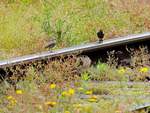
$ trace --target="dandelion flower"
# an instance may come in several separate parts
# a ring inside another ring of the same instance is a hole
[[[90,95],[93,93],[92,90],[88,90],[90,91],[86,91],[85,94]]]
[[[7,96],[7,101],[8,99],[11,104],[16,104],[17,102],[17,100],[12,96]]]
[[[56,104],[56,102],[52,101],[49,101],[44,104],[52,107],[54,107]]]
[[[7,101],[8,99],[9,105],[6,107],[10,108],[14,108],[12,107],[15,106],[17,102],[17,100],[12,96],[7,96]]]
[[[144,73],[148,72],[149,69],[147,67],[143,67],[141,68],[140,68],[139,72]]]
[[[75,92],[75,90],[71,88],[67,91],[63,91],[62,94],[62,96],[70,96],[74,94]]]
[[[52,89],[56,88],[56,84],[50,84],[49,88],[50,87]]]
[[[87,100],[90,102],[96,102],[97,100],[97,96],[93,95]]]
[[[123,113],[119,110],[118,110],[116,111],[114,112],[116,113]]]
[[[125,74],[126,70],[124,68],[120,68],[119,70],[118,68],[118,73],[121,74]]]
[[[63,91],[62,94],[62,96],[69,96],[69,93],[67,91]]]
[[[16,105],[17,101],[18,100],[14,99],[10,101],[11,103],[11,105]]]
[[[88,101],[91,102],[97,102],[97,99],[91,98],[89,98]]]
[[[71,113],[69,111],[65,111],[65,113]]]
[[[23,92],[22,90],[16,90],[16,94],[20,95],[24,93]]]
[[[72,95],[75,93],[74,89],[70,88],[68,91],[69,94]]]
[[[9,100],[13,99],[13,97],[11,96],[7,96],[8,101]]]
[[[97,99],[97,96],[93,95],[90,97],[93,99]]]

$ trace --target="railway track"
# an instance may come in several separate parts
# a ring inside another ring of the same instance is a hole
[[[145,111],[146,113],[150,113],[150,108],[149,110],[150,106],[150,103],[145,103],[143,104],[137,105],[132,107],[129,111],[134,112],[132,113],[137,113],[139,111],[140,112],[141,111]]]
[[[77,46],[75,46],[67,48],[60,49],[52,52],[51,51],[47,51],[35,54],[28,55],[20,57],[12,58],[6,60],[0,61],[0,75],[6,75],[6,71],[10,69],[9,68],[16,66],[20,66],[27,65],[41,61],[46,61],[50,59],[58,57],[72,54],[85,55],[86,55],[94,62],[98,61],[99,59],[103,61],[106,61],[107,56],[107,52],[110,51],[114,50],[117,51],[122,51],[122,55],[120,55],[124,57],[122,58],[119,56],[121,58],[120,60],[131,57],[126,49],[127,47],[130,48],[136,48],[140,46],[138,45],[148,46],[146,47],[150,48],[150,32],[146,32],[141,34],[136,34],[122,37],[114,38],[106,40],[100,43],[99,42],[95,42]]]
[[[0,61],[0,77],[4,78],[6,76],[12,75],[13,72],[11,70],[13,67],[15,70],[16,66],[21,67],[20,69],[24,69],[26,65],[27,66],[28,66],[38,62],[44,62],[49,60],[50,61],[49,59],[57,58],[62,56],[66,56],[72,54],[82,55],[86,55],[91,59],[93,63],[97,62],[99,60],[105,62],[107,57],[107,52],[114,50],[117,52],[118,51],[122,51],[122,53],[120,57],[120,60],[127,59],[131,58],[130,57],[130,53],[129,53],[126,48],[138,48],[140,45],[149,47],[148,48],[149,51],[150,49],[150,32],[146,32],[146,33],[130,35],[129,36],[114,38],[106,40],[100,43],[99,42],[95,42],[83,45],[66,48],[58,50],[51,52],[52,51],[47,51],[35,54],[23,56],[21,57],[11,58],[6,60]],[[106,81],[102,82],[101,80],[101,83],[104,83],[111,86],[121,84],[119,85],[124,85],[130,87],[134,86],[135,84],[137,85],[141,85],[145,86],[145,87],[150,85],[148,81],[148,83],[142,82],[126,82],[128,83],[122,82],[115,82],[111,81],[107,82]],[[129,97],[128,98],[132,97],[132,95],[101,95],[98,97],[106,99],[113,99],[117,98],[122,99],[125,97]],[[129,111],[131,112],[138,111],[142,109],[146,109],[150,106],[149,103],[144,105],[133,106]],[[145,96],[141,95],[142,96],[137,96],[138,99],[147,99],[147,101],[150,97],[146,95]],[[100,82],[98,81],[94,81],[96,82],[92,82],[93,86],[97,86],[97,82]],[[83,97],[79,97],[85,99],[90,97],[83,95]],[[127,90],[131,89],[132,88],[128,88]],[[137,89],[140,90],[142,89]]]

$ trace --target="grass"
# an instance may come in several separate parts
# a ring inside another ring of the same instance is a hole
[[[131,51],[131,67],[124,67],[116,65],[116,59],[112,56],[108,58],[108,63],[102,63],[100,62],[96,65],[82,70],[82,65],[79,64],[76,56],[70,56],[66,59],[61,59],[52,61],[46,65],[44,70],[38,70],[31,66],[27,71],[26,76],[19,80],[15,76],[10,77],[13,82],[13,85],[6,80],[0,84],[0,113],[128,113],[132,106],[144,103],[149,101],[150,88],[149,83],[145,84],[137,84],[129,85],[125,82],[132,81],[145,81],[145,77],[149,77],[150,70],[149,63],[149,55],[146,48],[140,48],[139,51]],[[57,44],[54,49],[95,41],[97,40],[96,35],[96,31],[99,29],[103,29],[105,33],[105,39],[113,37],[125,35],[133,33],[140,33],[144,31],[149,31],[150,27],[149,13],[150,7],[148,3],[138,0],[127,0],[126,2],[121,0],[114,0],[110,1],[106,0],[71,0],[57,0],[53,1],[49,0],[42,0],[38,1],[34,0],[1,0],[0,5],[0,59],[4,59],[21,55],[43,51],[45,50],[44,46],[49,38],[54,37],[56,38]],[[105,83],[106,79],[108,81],[120,81],[117,84]],[[14,73],[18,76],[22,76],[22,74]]]
[[[56,84],[51,82],[47,82],[51,79],[46,79],[46,82],[43,78],[43,76],[38,76],[37,72],[36,72],[32,69],[30,69],[30,71],[24,80],[20,80],[20,81],[16,83],[16,87],[15,88],[7,82],[3,82],[0,87],[1,89],[0,96],[1,102],[0,107],[1,105],[1,112],[4,113],[14,112],[15,113],[19,112],[28,113],[55,113],[59,112],[64,113],[77,113],[75,112],[82,113],[114,113],[118,112],[129,113],[129,111],[134,105],[138,105],[144,103],[149,102],[149,89],[150,91],[149,83],[139,83],[127,84],[127,82],[112,83],[102,82],[91,82],[89,78],[89,80],[85,79],[86,77],[76,81],[63,81]]]
[[[75,56],[71,56],[66,59],[61,59],[53,61],[46,66],[44,72],[38,71],[34,67],[30,67],[27,71],[27,73],[25,77],[16,82],[16,77],[12,76],[11,79],[15,82],[15,86],[6,81],[7,79],[2,82],[0,88],[0,100],[1,112],[7,113],[11,112],[18,113],[16,112],[31,113],[55,113],[59,112],[64,113],[115,113],[131,113],[130,109],[134,108],[134,106],[149,102],[149,98],[150,90],[149,82],[142,83],[140,82],[146,79],[140,79],[145,76],[149,76],[150,67],[138,67],[131,69],[127,69],[123,67],[117,68],[111,64],[111,67],[109,64],[97,63],[96,68],[92,67],[89,67],[83,71],[81,69],[81,75],[78,75],[78,73],[73,73],[78,71],[78,66],[81,67],[81,65],[76,65],[78,60]],[[127,74],[134,77],[133,81],[137,81],[139,82],[127,83],[130,81],[130,77],[127,77]],[[114,82],[117,81],[118,83]]]
[[[149,11],[150,8],[148,4],[139,2],[138,0],[131,0],[133,1],[128,0],[127,2],[112,0],[114,1],[96,0],[92,1],[88,0],[84,0],[84,2],[79,0],[75,0],[71,1],[67,0],[63,1],[59,0],[52,1],[48,0],[39,2],[34,0],[23,0],[19,1],[15,0],[14,1],[10,0],[1,1],[0,8],[0,35],[1,33],[0,39],[0,43],[1,59],[37,52],[44,50],[44,46],[49,38],[54,36],[57,40],[57,47],[55,48],[60,48],[75,45],[82,43],[85,43],[97,40],[96,35],[96,31],[99,29],[103,29],[105,33],[105,39],[115,36],[125,35],[133,33],[139,33],[145,31],[149,31],[150,22],[149,17],[150,16]]]

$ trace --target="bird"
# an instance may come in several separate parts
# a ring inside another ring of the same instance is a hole
[[[97,36],[99,40],[99,42],[102,42],[104,37],[104,34],[103,30],[99,30],[97,33]]]
[[[45,47],[47,49],[53,49],[51,48],[55,47],[56,43],[56,38],[53,37],[51,38],[50,39]]]

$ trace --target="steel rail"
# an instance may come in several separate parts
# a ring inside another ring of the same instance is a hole
[[[108,48],[116,47],[116,46],[129,44],[138,42],[150,40],[150,32],[144,32],[146,33],[138,34],[130,35],[122,37],[115,38],[111,39],[105,40],[102,42],[101,43],[97,42],[90,43],[86,44],[81,44],[83,45],[76,46],[65,48],[51,52],[52,51],[47,51],[35,54],[27,55],[19,57],[7,59],[7,60],[0,61],[0,68],[6,67],[12,65],[14,65],[22,63],[35,61],[40,60],[47,58],[51,58],[63,55],[66,55],[79,52],[80,53],[86,52],[87,53],[92,51],[97,50]]]
[[[149,113],[150,111],[149,109],[146,109],[150,107],[150,102],[148,103],[149,102],[138,105],[133,106],[129,111],[133,112],[136,111],[144,110],[148,112]]]
[[[93,85],[91,86],[97,86],[103,84],[104,86],[104,84],[108,86],[110,85],[111,86],[118,85],[122,86],[123,85],[128,86],[132,85],[131,86],[137,85],[150,87],[150,82],[145,82],[135,81],[137,82],[133,81],[89,81],[88,83]]]

